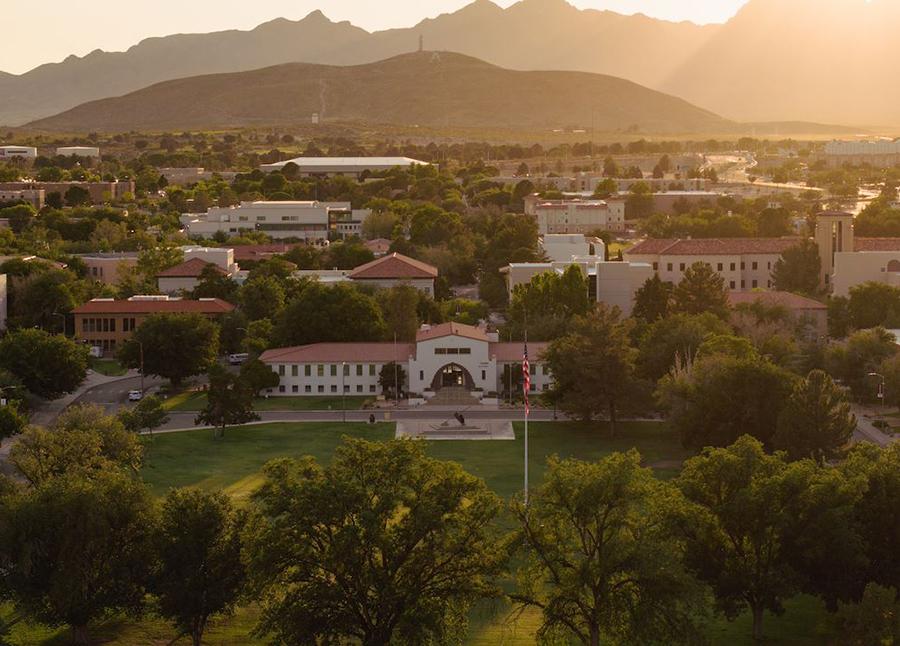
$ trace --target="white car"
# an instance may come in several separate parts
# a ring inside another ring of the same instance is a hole
[[[143,396],[143,392],[140,390],[131,390],[128,394],[128,400],[134,402],[142,400]]]

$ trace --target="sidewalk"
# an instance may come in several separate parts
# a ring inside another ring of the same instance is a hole
[[[857,418],[857,433],[868,441],[882,448],[888,446],[898,440],[895,437],[884,432],[875,426],[870,418],[873,411],[858,406],[854,406],[852,411]]]
[[[140,376],[137,370],[130,370],[126,375],[118,376],[107,376],[94,372],[86,377],[85,381],[75,391],[55,400],[43,403],[31,413],[30,424],[46,427],[53,423],[60,413],[88,392],[94,388],[115,382],[133,379]]]

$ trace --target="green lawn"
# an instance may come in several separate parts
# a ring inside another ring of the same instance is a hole
[[[124,376],[129,371],[124,367],[116,360],[112,359],[92,359],[90,367],[96,372],[106,376]]]
[[[281,397],[257,398],[254,402],[254,410],[259,411],[298,411],[321,410],[341,410],[343,405],[348,410],[360,410],[368,404],[374,402],[374,398],[349,396],[342,401],[341,397]],[[165,408],[173,411],[186,412],[194,412],[202,410],[206,404],[206,393],[199,391],[186,391],[170,396],[164,403]]]

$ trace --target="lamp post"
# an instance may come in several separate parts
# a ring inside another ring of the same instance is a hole
[[[345,380],[347,365],[349,365],[345,362],[341,362],[341,400],[342,418],[342,422],[346,423],[345,393]]]
[[[144,391],[144,348],[142,342],[136,340],[135,342],[139,345],[140,365],[141,392],[141,396],[143,397]]]
[[[886,398],[886,378],[883,374],[875,372],[871,372],[867,374],[870,377],[875,377],[880,379],[879,390],[877,398],[881,400],[882,405],[886,412],[887,407]]]

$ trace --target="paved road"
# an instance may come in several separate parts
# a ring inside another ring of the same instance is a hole
[[[90,403],[102,406],[110,413],[114,413],[121,407],[129,405],[128,398],[128,391],[141,389],[141,380],[140,376],[121,379],[89,389],[76,400],[76,404]],[[147,376],[144,380],[144,387],[145,391],[161,386],[165,381],[161,379]]]

